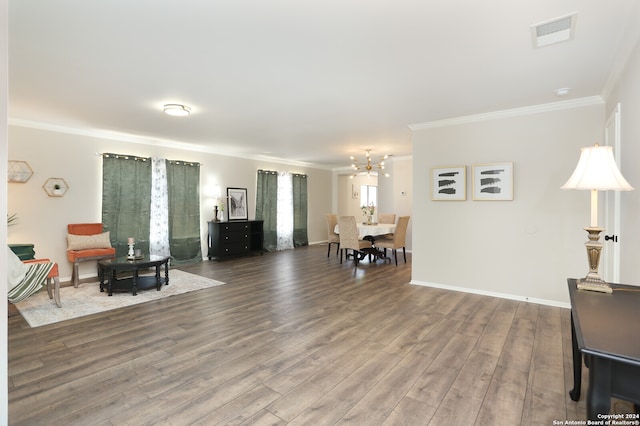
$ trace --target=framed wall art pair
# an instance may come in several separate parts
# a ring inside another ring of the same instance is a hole
[[[513,163],[508,161],[503,163],[477,164],[472,165],[472,199],[478,201],[504,201],[513,200]],[[466,166],[451,166],[449,167],[439,167],[431,169],[431,199],[435,201],[466,201]]]

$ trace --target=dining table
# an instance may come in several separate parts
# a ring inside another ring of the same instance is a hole
[[[357,223],[358,239],[371,241],[372,245],[371,247],[361,250],[360,260],[361,260],[368,255],[370,259],[390,261],[390,259],[386,256],[385,252],[375,247],[375,241],[376,237],[395,232],[396,224],[378,223],[374,223],[370,224],[366,223]],[[339,227],[337,224],[334,229],[335,234],[339,234]]]
[[[358,235],[359,239],[363,239],[366,237],[373,237],[375,240],[375,236],[381,235],[390,234],[395,232],[396,224],[378,223],[374,223],[370,224],[364,223],[357,223]],[[340,226],[336,225],[333,231],[337,234],[339,234],[339,227]]]

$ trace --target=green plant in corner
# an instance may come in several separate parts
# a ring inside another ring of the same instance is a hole
[[[14,225],[18,218],[17,219],[17,214],[13,213],[15,214],[9,215],[7,213],[7,226],[9,226]]]

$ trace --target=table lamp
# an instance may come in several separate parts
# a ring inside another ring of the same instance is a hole
[[[561,189],[591,190],[591,222],[589,227],[584,228],[588,233],[588,240],[585,244],[589,266],[589,271],[586,277],[578,281],[577,288],[606,293],[613,293],[610,285],[601,279],[598,269],[602,248],[602,244],[599,240],[603,228],[598,227],[598,191],[614,190],[619,191],[628,191],[633,189],[620,172],[613,156],[612,146],[601,146],[597,145],[581,148],[581,155],[575,170],[567,182],[563,185]]]
[[[216,184],[214,187],[213,192],[214,212],[214,216],[213,221],[218,223],[219,219],[219,210],[218,205],[220,201],[221,196],[221,190],[220,186]]]

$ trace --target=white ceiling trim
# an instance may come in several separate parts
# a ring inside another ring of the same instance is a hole
[[[9,118],[7,123],[12,126],[22,127],[74,135],[125,142],[132,143],[178,149],[194,152],[199,152],[229,157],[240,158],[251,160],[261,161],[294,166],[327,170],[331,170],[331,167],[323,167],[315,164],[304,162],[260,155],[241,155],[226,151],[217,150],[209,146],[203,146],[167,139],[140,136],[131,134],[104,130],[92,129],[81,129],[28,120]]]
[[[603,104],[605,100],[600,96],[593,96],[572,100],[562,101],[513,109],[459,117],[409,125],[409,129],[413,131],[425,129],[444,127],[455,125],[479,122],[498,119],[536,114],[539,113],[555,111],[575,108],[593,105]]]

